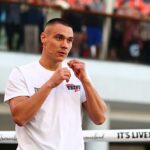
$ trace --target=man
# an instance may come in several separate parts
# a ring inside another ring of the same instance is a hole
[[[39,61],[16,68],[11,73],[7,83],[5,95],[5,100],[9,104],[13,119],[16,124],[16,133],[18,142],[18,146],[17,150],[84,150],[84,144],[82,135],[81,120],[81,105],[83,106],[93,121],[97,124],[102,124],[105,120],[106,105],[95,90],[86,72],[84,63],[78,60],[72,60],[68,62],[68,66],[63,63],[64,60],[67,56],[72,46],[73,38],[73,30],[69,24],[60,18],[56,18],[47,22],[44,30],[41,34],[41,40],[43,47],[42,55]]]

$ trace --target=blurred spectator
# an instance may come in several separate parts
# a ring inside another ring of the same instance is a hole
[[[68,4],[69,2],[70,7],[78,9],[85,9],[83,8],[87,5],[90,5],[93,1],[94,0],[67,0]]]
[[[123,2],[123,6],[122,4],[117,10],[116,13],[120,15],[132,17],[137,18],[141,18],[142,14],[141,16],[141,11],[136,7],[132,7],[128,6],[125,2],[125,5]]]
[[[83,43],[83,39],[82,24],[83,26],[82,18],[82,14],[80,12],[76,11],[64,11],[63,15],[61,16],[65,19],[72,25],[74,32],[74,38],[72,50],[71,49],[70,55],[73,57],[78,57],[80,56],[81,44]]]
[[[6,44],[6,33],[5,29],[6,23],[6,5],[4,4],[0,4],[0,46],[1,50],[6,50],[7,49]]]
[[[102,23],[103,21],[101,16],[97,14],[93,14],[87,13],[85,16],[85,23],[87,35],[87,49],[91,50],[90,51],[90,53],[91,57],[99,59],[101,50],[102,36]],[[85,8],[87,11],[96,12],[94,13],[105,12],[106,10],[105,1],[103,0],[93,0],[89,5],[85,6]]]
[[[89,6],[91,10],[99,12],[105,12],[106,11],[106,7],[105,0],[93,0],[93,1]]]
[[[140,23],[139,21],[132,21],[126,20],[124,23],[123,38],[123,42],[124,54],[124,58],[125,60],[129,58],[129,57],[132,58],[129,56],[133,54],[129,53],[131,52],[129,49],[130,46],[129,46],[131,43],[131,41],[136,40],[141,41],[140,36],[140,32],[141,28]],[[141,53],[140,54],[141,56]]]
[[[143,51],[144,53],[143,62],[147,64],[150,64],[150,23],[148,22],[141,22],[141,36],[143,43]],[[150,13],[145,16],[146,19],[150,19]]]
[[[141,51],[142,47],[140,35],[141,26],[140,25],[140,21],[138,21],[124,20],[122,25],[123,29],[123,48],[124,52],[123,52],[122,56],[124,56],[124,59],[127,60],[136,59],[140,59],[143,51]],[[116,12],[118,13],[116,14],[125,15],[130,17],[139,18],[137,19],[141,18],[142,15],[140,9],[134,4],[136,4],[134,0],[130,0],[129,2],[126,2],[121,5]]]
[[[39,44],[40,42],[39,35],[43,30],[43,29],[45,18],[44,14],[42,9],[41,9],[37,7],[32,6],[28,7],[29,8],[24,11],[24,13],[22,13],[22,22],[24,25],[24,32],[25,36],[24,34],[25,40],[25,51],[28,52],[35,53],[39,53],[40,48],[41,44]]]
[[[85,8],[88,12],[84,14],[84,24],[86,28],[87,40],[87,51],[88,49],[91,53],[91,57],[96,58],[98,59],[100,55],[101,48],[102,38],[102,28],[103,20],[102,16],[99,15],[94,13],[87,13],[92,10],[89,8],[91,7],[87,6]]]
[[[118,60],[122,58],[121,52],[123,49],[122,50],[122,45],[123,41],[122,43],[123,37],[122,39],[123,35],[123,30],[122,26],[121,21],[120,21],[116,19],[115,18],[112,22],[112,27],[110,37],[109,44],[108,59],[113,60]]]
[[[134,62],[141,62],[143,49],[143,43],[141,38],[138,32],[133,32],[132,36],[128,43],[128,49],[127,47],[128,51],[128,55],[130,56],[128,56],[128,60]]]
[[[53,0],[55,1],[51,2],[53,4],[59,6],[64,9],[68,9],[70,6],[66,0]]]
[[[6,6],[3,4],[1,4],[0,7],[0,38],[1,36],[1,32],[3,27],[5,26],[6,22]]]
[[[1,31],[1,27],[5,25],[6,21],[6,6],[3,4],[1,4],[0,7],[0,29]]]
[[[39,32],[40,34],[43,30],[44,21],[45,17],[43,13],[42,8],[34,7],[35,6],[30,6],[26,13],[27,13],[26,16],[27,14],[27,18],[26,22],[27,20],[26,24],[31,25],[37,25],[39,30]]]
[[[14,4],[9,4],[7,8],[6,17],[6,29],[7,41],[7,45],[9,50],[20,50],[22,43],[22,31],[21,20],[21,16],[20,5]]]

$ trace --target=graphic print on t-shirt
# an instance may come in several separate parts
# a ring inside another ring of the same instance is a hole
[[[80,85],[68,84],[66,84],[66,86],[68,89],[69,90],[74,90],[74,92],[76,92],[80,91]]]
[[[34,87],[35,94],[40,88]]]

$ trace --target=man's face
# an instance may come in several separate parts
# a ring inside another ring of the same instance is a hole
[[[48,59],[52,60],[50,61],[60,62],[64,60],[68,55],[72,47],[73,37],[73,31],[71,27],[66,26],[57,23],[57,24],[47,26],[45,30],[41,35],[41,38],[43,46],[43,51],[42,55]]]

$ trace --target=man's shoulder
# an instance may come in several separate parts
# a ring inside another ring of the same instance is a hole
[[[34,61],[36,62],[32,62],[25,64],[21,65],[17,65],[13,68],[11,72],[14,73],[20,72],[21,73],[26,72],[30,72],[35,70],[35,67],[36,69],[38,65],[38,61]]]
[[[33,61],[35,62],[32,62],[19,66],[19,68],[28,68],[33,67],[38,65],[38,61]]]

